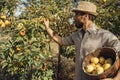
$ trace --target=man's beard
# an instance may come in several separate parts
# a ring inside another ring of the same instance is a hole
[[[82,28],[83,27],[83,23],[79,22],[75,22],[75,27],[78,28]]]

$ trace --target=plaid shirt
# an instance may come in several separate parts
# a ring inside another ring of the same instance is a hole
[[[75,45],[76,50],[75,63],[75,79],[73,80],[90,80],[86,78],[82,69],[82,64],[83,60],[87,54],[97,49],[97,48],[106,47],[110,47],[114,48],[118,51],[120,51],[120,42],[116,36],[110,32],[106,30],[99,28],[94,24],[92,24],[88,30],[84,32],[81,28],[79,31],[78,31],[74,33],[69,36],[65,37],[62,38],[62,43],[65,45]]]

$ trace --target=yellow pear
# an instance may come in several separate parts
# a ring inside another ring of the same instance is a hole
[[[106,70],[110,68],[111,66],[111,64],[110,63],[106,63],[103,65],[103,69]]]
[[[93,63],[89,63],[92,65],[93,65],[94,68],[95,66],[97,65]]]
[[[49,43],[51,40],[50,39],[46,39],[45,42]]]
[[[19,32],[21,36],[25,36],[26,34],[26,28],[25,27]]]
[[[112,58],[107,58],[105,61],[105,63],[108,63],[112,65],[113,63],[113,62]]]
[[[1,17],[0,15],[1,19],[6,19],[6,16],[5,15],[1,15]]]
[[[1,26],[3,22],[0,18],[0,26]]]
[[[92,57],[94,58],[91,58],[91,63],[97,64],[99,61],[100,60],[96,57]]]
[[[10,25],[10,21],[9,20],[5,20],[5,25],[8,26]]]
[[[105,58],[103,57],[99,57],[99,62],[102,64],[106,63],[105,62]]]
[[[94,67],[94,71],[96,68],[96,64],[92,63],[89,64],[92,65]]]
[[[104,0],[102,1],[106,3],[107,1],[108,0]]]
[[[104,71],[103,67],[99,66],[99,68],[98,66],[96,70],[97,74],[100,74],[104,72]]]
[[[89,73],[93,71],[94,70],[94,66],[90,64],[89,63],[86,67],[86,71]]]
[[[98,69],[97,68],[97,67],[101,67],[101,65],[102,64],[98,63],[96,65],[95,63],[94,70]]]
[[[4,28],[5,27],[5,23],[3,22],[2,21],[1,27]]]

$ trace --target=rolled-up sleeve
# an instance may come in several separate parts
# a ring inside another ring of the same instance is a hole
[[[110,33],[109,33],[105,36],[108,37],[107,42],[107,46],[112,47],[118,52],[120,52],[120,41],[114,34]],[[120,53],[119,54],[120,56]]]
[[[117,40],[114,40],[110,43],[114,45],[112,46],[118,51],[116,52],[120,51],[120,42],[117,38]]]
[[[71,36],[63,37],[62,40],[62,44],[66,46],[73,45],[74,44],[73,35],[69,35]]]

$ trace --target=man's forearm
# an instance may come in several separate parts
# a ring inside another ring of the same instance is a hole
[[[120,69],[114,79],[115,80],[120,80]]]
[[[61,45],[62,45],[62,39],[58,34],[54,33],[54,31],[50,28],[46,28],[46,29],[48,33],[55,41]]]

